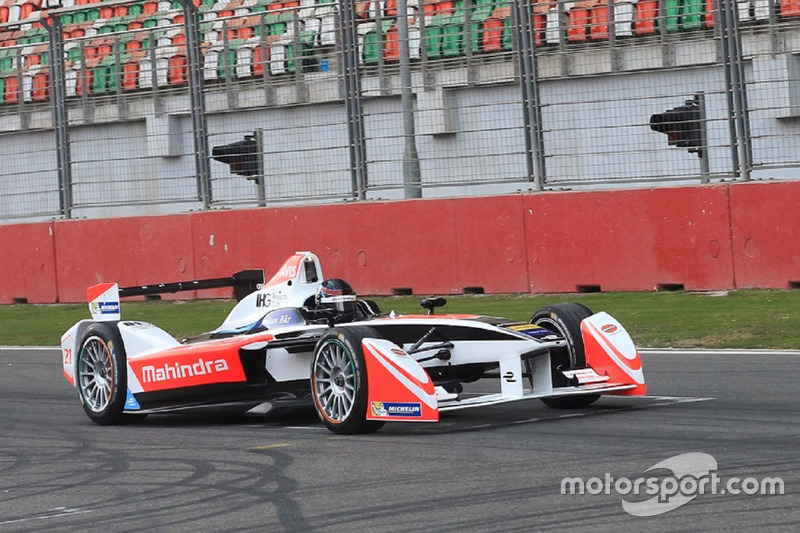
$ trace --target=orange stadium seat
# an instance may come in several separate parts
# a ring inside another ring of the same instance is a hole
[[[782,17],[795,17],[800,16],[800,0],[781,0],[780,5],[780,13]]]
[[[182,85],[188,82],[187,60],[185,55],[175,55],[169,59],[169,71],[168,76],[169,84],[174,86],[177,85]]]
[[[144,2],[143,11],[143,15],[152,15],[158,12],[158,3],[154,1]]]
[[[19,78],[16,76],[10,76],[5,79],[5,90],[4,99],[5,103],[19,103]]]
[[[268,63],[269,49],[268,47],[256,46],[253,50],[253,54],[251,59],[252,63],[252,69],[253,75],[263,77],[266,70],[266,64]]]
[[[37,0],[33,1],[29,1],[22,5],[21,7],[19,20],[24,20],[28,18],[33,12],[39,11],[41,0]]]
[[[124,91],[132,91],[138,89],[139,65],[138,59],[136,59],[132,56],[130,60],[123,64],[122,71],[122,86]]]
[[[385,41],[384,56],[387,61],[399,61],[400,57],[399,44],[399,28],[395,25],[388,30],[387,30],[384,36]]]
[[[496,52],[502,50],[502,46],[504,23],[502,19],[491,17],[484,22],[483,29],[484,29],[483,38],[483,52]]]
[[[568,12],[567,37],[568,41],[575,42],[579,42],[586,41],[588,37],[588,26],[590,15],[590,11],[591,5],[595,2],[592,0],[584,0],[576,3]]]
[[[636,5],[636,11],[634,27],[636,35],[646,35],[656,33],[656,23],[658,16],[659,8],[657,0],[639,0]]]
[[[590,13],[590,36],[592,40],[605,40],[609,38],[609,8],[607,0],[598,0],[592,7]]]
[[[34,101],[41,102],[49,100],[49,90],[50,86],[49,81],[48,69],[44,68],[34,75],[33,79],[32,94],[32,98]]]

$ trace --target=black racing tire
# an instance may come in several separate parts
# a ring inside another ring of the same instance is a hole
[[[559,371],[585,367],[586,363],[585,350],[580,328],[581,321],[594,313],[582,304],[570,302],[552,305],[541,308],[532,315],[530,322],[543,327],[551,331],[567,341],[567,347],[551,353],[551,362],[554,379],[561,375]],[[542,402],[549,407],[560,409],[570,409],[586,407],[596,401],[601,396],[598,394],[542,398]]]
[[[581,321],[593,314],[591,310],[582,304],[574,303],[562,303],[544,307],[535,312],[531,318],[530,323],[546,328],[567,341],[567,347],[552,356],[552,368],[565,370],[584,367],[586,363],[585,358],[585,350],[580,328]]]
[[[371,433],[381,428],[385,422],[367,420],[368,398],[368,386],[366,366],[362,345],[362,339],[368,337],[381,337],[374,329],[366,326],[331,328],[318,341],[311,364],[311,381],[313,401],[320,420],[331,432],[342,435]]]
[[[100,425],[114,425],[142,420],[147,415],[141,414],[122,414],[127,397],[127,373],[125,349],[119,332],[113,323],[95,322],[88,326],[82,335],[76,368],[76,384],[84,411],[93,422]]]

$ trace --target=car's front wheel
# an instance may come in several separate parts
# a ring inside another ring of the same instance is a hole
[[[84,410],[90,419],[99,425],[110,425],[142,419],[145,415],[124,415],[123,411],[127,397],[127,378],[124,346],[118,330],[110,324],[98,322],[88,326],[83,335],[77,361],[76,383]]]
[[[324,334],[317,344],[312,362],[311,375],[313,401],[318,414],[324,425],[331,431],[338,434],[354,434],[375,432],[384,424],[379,421],[370,421],[366,419],[368,405],[366,364],[363,352],[362,339],[368,337],[378,337],[377,332],[368,327],[346,327],[344,328],[333,328]]]
[[[566,341],[566,346],[560,350],[551,352],[551,363],[554,380],[561,375],[559,371],[586,367],[585,349],[580,327],[581,321],[594,313],[583,304],[573,303],[562,303],[544,307],[533,314],[530,322],[550,330]],[[547,398],[543,398],[542,402],[551,408],[568,409],[585,407],[596,401],[601,396],[597,394],[590,394]]]

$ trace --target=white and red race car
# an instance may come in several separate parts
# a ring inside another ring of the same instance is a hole
[[[120,296],[209,287],[201,281],[123,289],[110,282],[94,286],[87,291],[92,319],[77,322],[61,338],[63,370],[67,380],[76,388],[86,414],[97,424],[117,424],[144,418],[148,414],[215,406],[225,406],[264,413],[275,406],[313,403],[322,422],[334,433],[347,434],[374,432],[388,421],[435,422],[440,412],[538,398],[553,408],[585,407],[603,395],[643,395],[646,391],[640,357],[628,333],[619,322],[603,311],[595,314],[581,304],[569,303],[548,306],[534,313],[529,323],[488,316],[434,314],[436,308],[445,304],[444,298],[429,298],[420,302],[429,314],[413,315],[381,314],[372,301],[356,301],[357,312],[341,323],[333,311],[315,306],[315,299],[324,278],[318,257],[309,251],[293,254],[270,280],[242,298],[219,328],[198,338],[181,342],[151,323],[121,320]],[[482,380],[493,384],[491,392],[464,393],[464,384]]]

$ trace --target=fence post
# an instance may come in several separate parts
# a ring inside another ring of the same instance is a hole
[[[64,218],[71,219],[73,206],[71,160],[66,97],[66,81],[64,60],[65,56],[62,25],[59,13],[52,13],[49,20],[43,18],[39,21],[45,27],[49,34],[50,72],[51,95],[56,144],[57,167],[59,186],[59,197],[60,211]],[[24,98],[20,94],[20,102]]]
[[[401,94],[401,103],[403,119],[404,148],[403,157],[403,178],[405,194],[405,198],[422,198],[422,193],[420,164],[416,144],[410,60],[407,0],[398,0],[397,5],[398,14],[397,21],[398,28]]]
[[[340,27],[342,47],[342,60],[344,76],[345,94],[345,102],[347,114],[351,170],[351,184],[353,197],[362,200],[366,198],[367,176],[365,136],[362,106],[358,41],[355,10],[355,2],[340,2],[341,23]]]
[[[186,34],[187,64],[193,132],[195,166],[198,194],[204,209],[208,209],[212,201],[211,178],[205,109],[204,90],[204,80],[202,72],[203,59],[200,48],[200,32],[198,12],[191,0],[177,0],[183,6],[184,18],[184,29]]]
[[[520,81],[522,93],[523,115],[525,134],[527,178],[534,183],[536,190],[543,190],[546,177],[540,103],[534,34],[534,30],[531,17],[532,7],[529,0],[515,0],[515,22],[514,26],[518,43],[517,52],[520,71]]]
[[[742,54],[741,36],[739,30],[738,10],[734,0],[721,0],[718,4],[722,53],[724,65],[726,88],[728,104],[728,117],[731,147],[732,173],[745,181],[749,181],[752,164],[752,154],[743,63]]]

